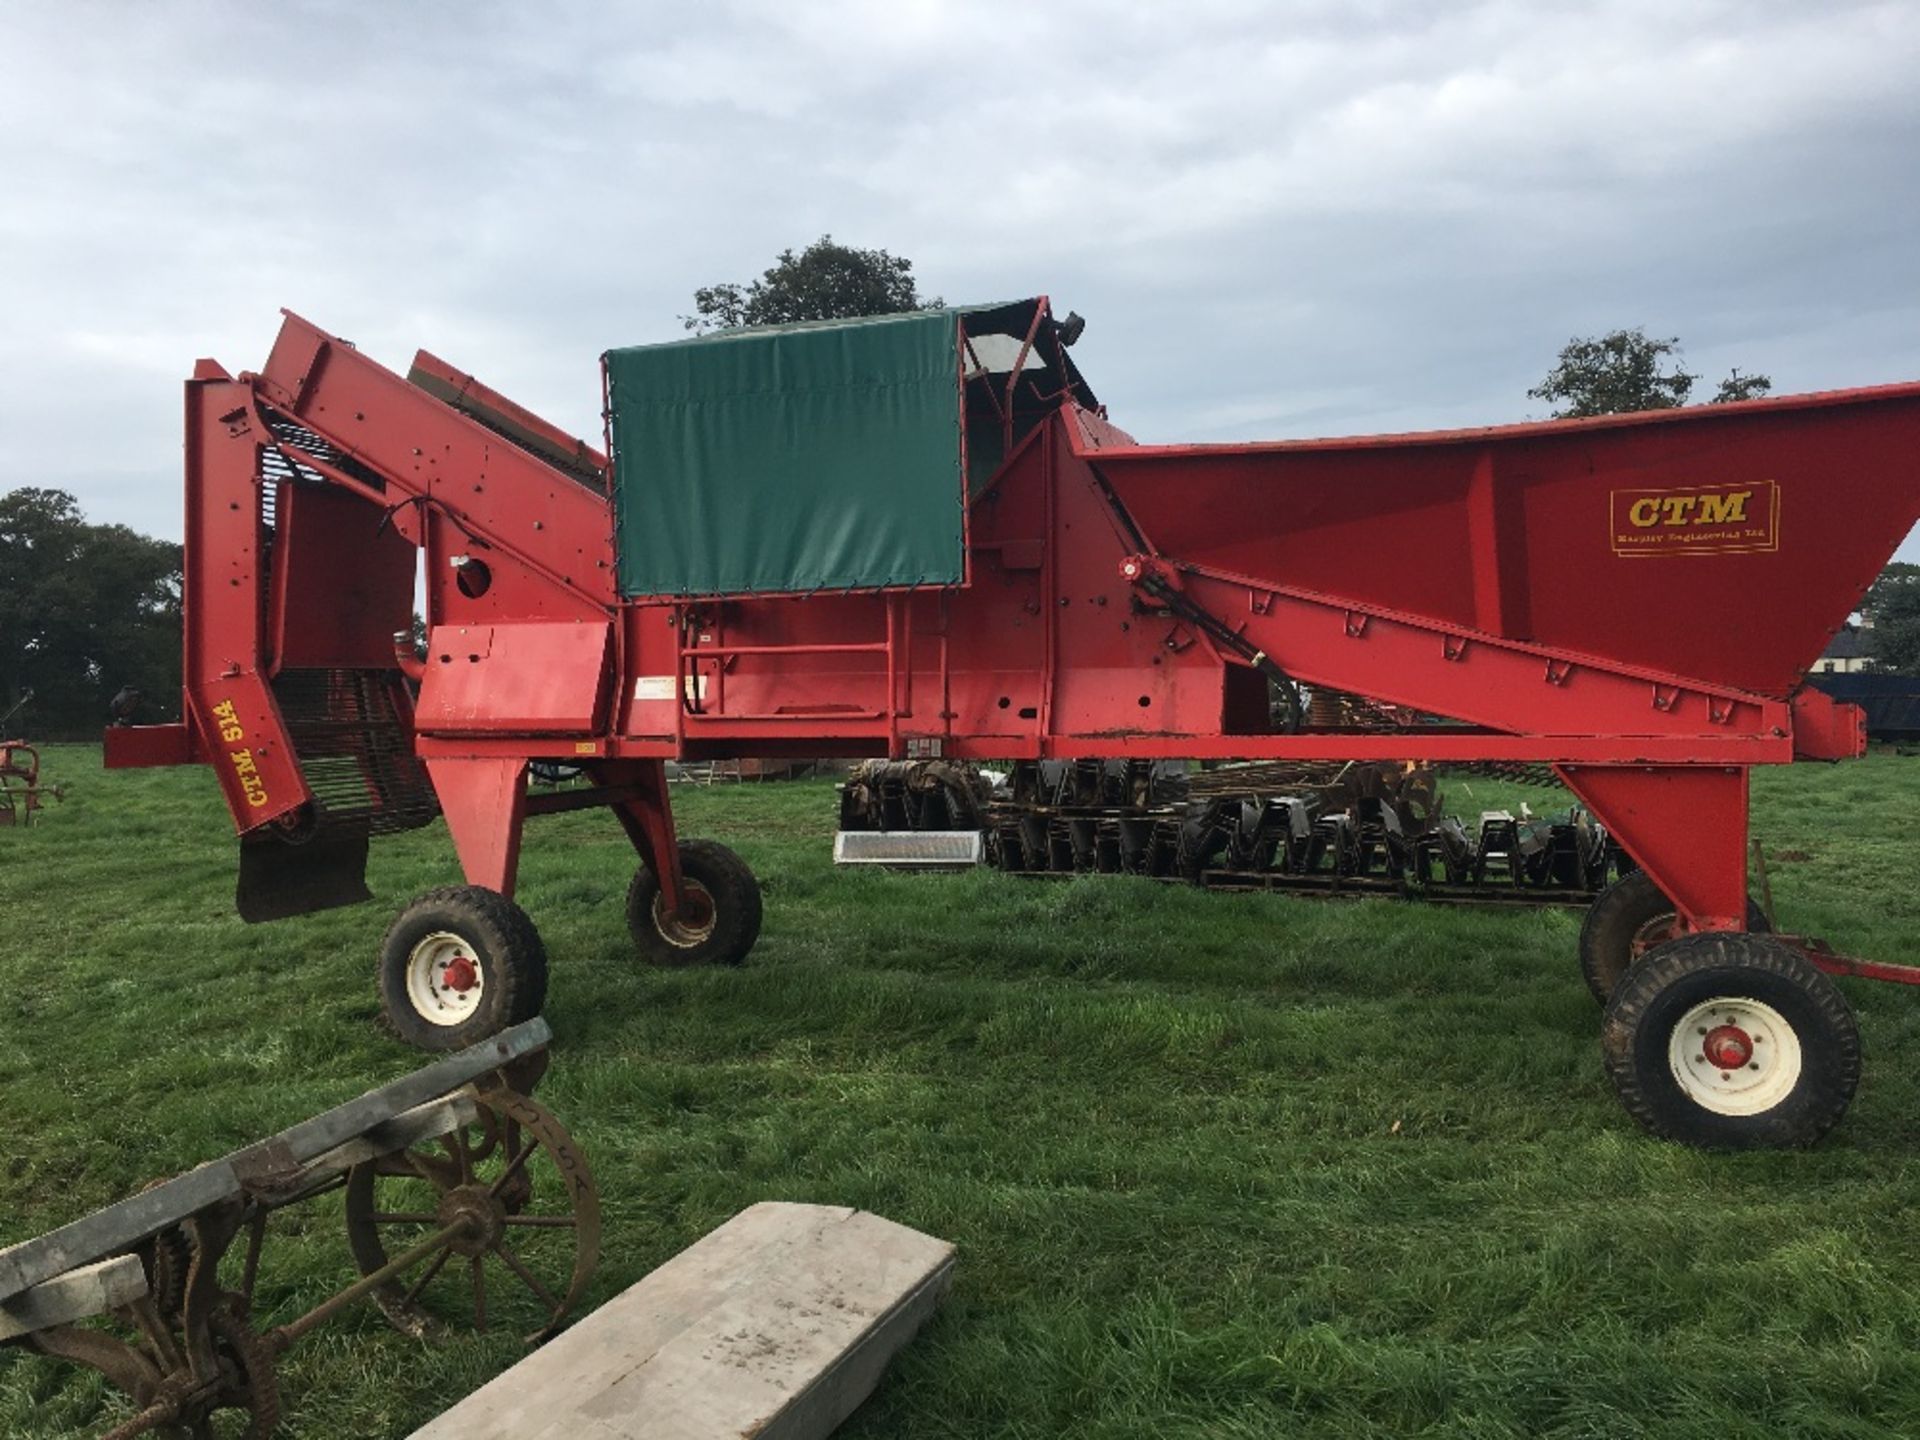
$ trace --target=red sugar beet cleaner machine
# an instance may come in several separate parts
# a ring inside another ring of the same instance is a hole
[[[733,333],[606,354],[607,456],[422,351],[406,379],[290,314],[261,372],[236,375],[203,360],[186,386],[184,724],[111,731],[110,765],[209,764],[241,837],[239,911],[256,921],[364,899],[368,837],[446,818],[467,884],[420,895],[393,922],[379,966],[385,1010],[403,1035],[430,1048],[458,1047],[540,1009],[547,961],[534,924],[512,901],[524,822],[555,810],[609,807],[639,852],[626,915],[642,956],[653,963],[741,962],[761,924],[757,882],[727,848],[676,836],[663,762],[744,756],[1165,757],[1547,761],[1641,866],[1592,906],[1579,941],[1587,981],[1609,998],[1603,1034],[1608,1069],[1630,1111],[1655,1133],[1710,1146],[1809,1143],[1840,1118],[1858,1080],[1858,1030],[1830,974],[1916,981],[1920,970],[1841,959],[1815,940],[1764,933],[1747,900],[1749,767],[1862,753],[1862,718],[1801,678],[1920,514],[1920,384],[1622,417],[1435,434],[1256,445],[1141,446],[1111,424],[1068,355],[1081,324],[1038,301]],[[1388,734],[1316,733],[1287,699],[1303,685],[1353,693],[1446,721]],[[529,794],[531,761],[582,765],[588,787]],[[424,663],[404,638],[422,565],[428,635]]]

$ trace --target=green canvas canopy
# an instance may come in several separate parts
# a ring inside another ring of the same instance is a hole
[[[742,329],[669,343],[609,350],[603,358],[609,399],[619,584],[626,596],[681,596],[954,585],[964,582],[968,372],[963,369],[963,332],[983,348],[989,335],[1009,354],[1045,311],[1043,299],[1006,305],[940,309],[861,319]],[[986,369],[1010,370],[1015,362],[967,359],[975,379]],[[1049,369],[1036,348],[1023,369]]]

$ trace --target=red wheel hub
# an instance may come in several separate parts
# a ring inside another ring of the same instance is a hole
[[[442,981],[446,988],[456,993],[466,993],[479,982],[478,964],[470,957],[461,954],[448,963],[442,975]]]
[[[1729,1071],[1745,1067],[1752,1059],[1754,1048],[1751,1037],[1743,1030],[1731,1024],[1722,1024],[1709,1032],[1702,1043],[1702,1050],[1709,1064],[1723,1071]]]

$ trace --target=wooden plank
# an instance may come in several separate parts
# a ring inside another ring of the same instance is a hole
[[[294,1163],[303,1163],[424,1102],[447,1094],[499,1067],[549,1044],[552,1032],[543,1018],[534,1018],[301,1123],[260,1144],[234,1154],[235,1163],[243,1165],[256,1156],[289,1155]]]
[[[49,1327],[76,1322],[133,1302],[148,1293],[145,1270],[137,1256],[121,1255],[73,1270],[0,1303],[0,1342]]]
[[[133,1246],[215,1204],[238,1197],[242,1189],[229,1158],[203,1166],[42,1235],[0,1251],[0,1301],[6,1301],[61,1274]]]
[[[303,1182],[323,1182],[364,1162],[401,1151],[448,1134],[459,1127],[476,1123],[481,1110],[470,1088],[461,1093],[423,1104],[372,1127],[365,1133],[314,1159],[303,1169]]]
[[[937,1307],[950,1281],[953,1246],[876,1216],[844,1208],[767,1202],[753,1205],[414,1434],[412,1440],[733,1440],[818,1440],[836,1428],[872,1391],[889,1361]]]
[[[551,1042],[551,1031],[543,1019],[536,1018],[398,1079],[257,1144],[238,1151],[42,1235],[0,1251],[0,1300],[5,1300],[66,1271],[129,1248],[219,1202],[239,1196],[247,1182],[282,1185],[297,1177],[299,1167],[421,1104],[444,1095]]]

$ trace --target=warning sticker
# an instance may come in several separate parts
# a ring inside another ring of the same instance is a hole
[[[639,701],[672,701],[675,697],[675,677],[671,675],[647,675],[636,677],[634,685],[634,700]],[[707,675],[703,673],[697,677],[691,676],[682,677],[685,695],[688,700],[704,700],[707,689]]]

